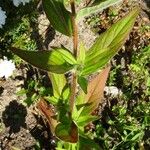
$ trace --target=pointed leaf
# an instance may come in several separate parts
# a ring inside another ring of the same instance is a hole
[[[86,95],[87,93],[87,87],[88,83],[87,79],[81,76],[79,76],[78,79],[78,83],[84,92]]]
[[[88,86],[88,92],[86,96],[87,103],[91,103],[92,104],[90,109],[91,113],[97,108],[101,101],[103,96],[105,84],[106,84],[106,80],[107,80],[110,69],[110,67],[106,67],[108,68],[103,69],[96,77],[92,79]]]
[[[52,85],[53,89],[53,93],[54,97],[60,98],[61,95],[64,88],[66,84],[66,79],[64,74],[59,74],[51,73],[49,72],[48,74],[50,78]]]
[[[91,58],[87,57],[86,58],[84,67],[82,71],[81,72],[81,73],[82,76],[86,76],[96,72],[106,65],[114,55],[114,51],[111,51],[108,47],[107,49],[101,50],[98,52],[92,55]]]
[[[70,36],[72,35],[72,30],[71,13],[69,11],[68,12],[64,6],[64,4],[63,0],[42,0],[44,10],[50,22],[54,28],[60,32],[65,35]]]
[[[66,142],[75,143],[78,141],[78,129],[75,123],[73,121],[69,124],[67,124],[59,123],[56,128],[55,131],[56,136],[60,139]]]
[[[79,55],[77,59],[78,64],[82,64],[80,65],[84,64],[85,58],[86,49],[84,44],[81,42],[79,49]]]
[[[139,9],[138,8],[134,8],[130,13],[113,25],[112,26],[112,27],[102,34],[100,36],[96,41],[95,43],[89,50],[86,54],[85,63],[85,65],[81,74],[82,74],[82,76],[88,75],[97,71],[107,63],[119,50],[125,42],[133,26],[139,11]]]
[[[89,123],[99,119],[99,117],[97,116],[93,116],[88,114],[84,116],[79,116],[78,120],[77,121],[77,125],[83,127],[84,127],[89,124]]]
[[[94,13],[97,13],[107,8],[116,4],[120,2],[122,2],[122,0],[106,0],[102,1],[98,0],[94,3],[93,4],[93,5],[89,7],[86,7],[80,10],[77,14],[77,20],[81,19],[82,18],[90,15]]]
[[[55,73],[61,74],[66,72],[74,68],[75,63],[76,65],[76,61],[75,59],[70,52],[64,49],[60,48],[54,49],[50,51],[31,51],[21,50],[17,48],[12,48],[11,51],[26,61],[34,66],[39,68],[40,69],[41,69]]]

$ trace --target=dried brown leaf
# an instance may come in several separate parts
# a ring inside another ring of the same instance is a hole
[[[37,105],[37,107],[40,111],[45,117],[47,120],[50,127],[52,133],[54,133],[55,129],[56,125],[57,127],[58,122],[54,119],[55,117],[55,113],[52,107],[49,105],[47,103],[44,99],[40,99],[40,100]]]
[[[98,106],[101,102],[103,97],[104,89],[108,76],[110,70],[110,66],[107,67],[101,71],[98,75],[89,82],[88,88],[88,92],[86,96],[86,98],[87,102],[92,104],[92,110],[90,111],[94,111]]]

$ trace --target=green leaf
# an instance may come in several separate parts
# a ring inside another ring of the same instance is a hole
[[[91,80],[88,85],[87,90],[87,94],[84,93],[83,90],[80,90],[79,94],[77,96],[75,108],[73,113],[73,117],[76,122],[78,122],[80,117],[85,119],[87,117],[85,116],[90,116],[90,115],[98,106],[101,103],[103,96],[105,84],[108,77],[108,74],[110,70],[110,67],[108,67],[104,69],[98,74],[93,78]],[[87,120],[88,121],[89,117]]]
[[[130,13],[113,25],[112,26],[112,27],[102,34],[100,36],[86,54],[84,67],[81,73],[83,75],[81,76],[85,76],[88,75],[97,71],[108,63],[111,58],[116,54],[125,42],[133,26],[137,16],[139,12],[139,8],[134,8]]]
[[[70,36],[72,35],[72,29],[71,14],[70,12],[66,10],[66,8],[64,6],[64,0],[42,0],[44,10],[50,22],[54,28],[60,32],[65,35]]]
[[[79,138],[79,150],[102,150],[99,145],[100,144],[95,143],[94,140],[87,137],[82,137],[81,135]]]
[[[69,124],[66,124],[60,123],[56,126],[55,133],[58,138],[66,142],[75,143],[78,141],[78,129],[76,125],[72,120]]]
[[[76,105],[84,104],[86,102],[85,97],[86,95],[83,91],[82,89],[77,96],[76,100],[77,98],[76,103]]]
[[[93,4],[93,5],[89,7],[86,7],[80,10],[77,14],[77,18],[76,19],[78,20],[82,18],[90,15],[94,13],[97,13],[107,8],[120,2],[122,2],[122,0],[106,0],[102,1],[98,0],[94,3]]]
[[[77,59],[78,64],[79,64],[83,65],[85,60],[85,57],[86,49],[83,43],[81,43],[79,49],[79,55]]]
[[[81,110],[80,111],[79,118],[81,116],[85,116],[90,115],[93,111],[92,107],[92,103],[87,103],[89,102],[86,103],[81,105],[77,105],[77,109]]]
[[[63,100],[67,100],[68,101],[70,94],[70,86],[68,86],[67,83],[62,92],[62,98]]]
[[[26,89],[22,89],[16,93],[17,96],[21,96],[25,94],[27,94],[28,91]]]
[[[78,119],[82,111],[82,107],[81,109],[77,109],[76,105],[74,108],[73,114],[72,112],[72,117],[75,122],[77,122]]]
[[[50,103],[54,105],[57,105],[59,101],[59,99],[53,96],[48,96],[43,98],[48,101]]]
[[[84,90],[80,90],[80,91],[76,98],[74,110],[72,116],[73,120],[77,121],[79,116],[80,116],[81,113],[84,107],[86,107],[85,100],[85,96],[86,96],[84,92],[82,91]]]
[[[83,116],[82,115],[80,116],[79,117],[77,121],[77,125],[79,126],[84,127],[90,123],[91,122],[99,119],[99,117],[97,116],[93,116],[88,114]]]
[[[143,131],[138,131],[140,132],[136,134],[129,140],[132,141],[137,141],[143,139],[144,133]]]
[[[74,68],[75,64],[77,63],[75,59],[72,54],[68,51],[64,49],[60,48],[57,48],[50,51],[29,51],[23,50],[16,48],[12,48],[11,51],[20,57],[24,60],[36,67],[38,67],[40,69],[55,73],[62,74]]]
[[[50,78],[52,85],[53,89],[53,93],[54,97],[60,98],[62,94],[62,92],[66,84],[66,79],[64,74],[59,74],[51,73],[49,72],[48,74]]]
[[[86,95],[87,93],[87,89],[88,83],[87,79],[81,76],[79,76],[78,79],[78,83],[84,92]]]

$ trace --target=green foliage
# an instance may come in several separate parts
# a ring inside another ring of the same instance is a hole
[[[100,146],[92,140],[90,138],[84,137],[81,136],[80,139],[79,145],[78,149],[81,150],[79,149],[85,150],[89,149],[89,148],[93,150],[101,150]]]
[[[58,98],[59,99],[62,95],[64,89],[67,82],[65,76],[66,75],[60,74],[50,73],[49,71],[49,76],[51,80],[52,84],[53,92],[54,97]],[[59,84],[60,83],[62,84]]]
[[[125,105],[120,105],[118,104],[113,107],[111,111],[110,108],[106,108],[109,109],[109,114],[108,111],[105,115],[105,125],[107,125],[107,129],[104,125],[103,123],[103,126],[101,120],[98,124],[97,122],[95,137],[96,135],[96,139],[100,141],[103,148],[104,149],[108,150],[111,149],[115,150],[120,149],[130,149],[132,148],[133,150],[141,148],[140,147],[140,143],[144,143],[144,138],[146,130],[148,130],[150,129],[149,107],[149,102],[147,103],[141,101],[138,105],[138,107],[133,107],[135,108],[131,111],[127,106],[127,103],[123,104]]]
[[[105,67],[111,59],[119,50],[122,46],[127,38],[133,26],[139,11],[139,9],[135,8],[127,15],[116,23],[109,29],[99,37],[90,49],[86,50],[85,45],[81,43],[79,49],[77,45],[77,35],[76,20],[85,16],[103,9],[120,1],[108,0],[101,1],[97,0],[92,3],[90,7],[83,8],[76,14],[74,6],[74,1],[71,2],[71,13],[65,8],[63,0],[43,0],[42,2],[48,18],[54,28],[63,34],[69,36],[73,36],[73,53],[65,48],[55,48],[49,51],[32,51],[22,50],[18,48],[11,48],[12,52],[16,54],[29,63],[38,68],[48,72],[52,84],[53,94],[44,94],[45,88],[31,95],[31,99],[43,99],[38,103],[38,107],[48,120],[49,125],[53,127],[56,136],[61,142],[58,143],[58,149],[76,150],[81,149],[99,150],[100,148],[93,140],[93,136],[89,132],[85,132],[85,127],[99,118],[92,114],[99,105],[102,100],[105,84],[110,70],[109,66]],[[130,138],[132,141],[139,140],[143,134],[139,133],[139,129],[132,131],[133,127],[139,127],[135,125],[124,126],[122,130],[127,130],[122,137],[123,141],[128,142]],[[115,121],[121,125],[125,120],[122,114],[126,114],[126,111],[120,109],[119,116]],[[64,74],[70,71],[72,75],[71,86],[68,83]],[[31,87],[29,86],[28,90],[22,92],[27,92],[33,89],[39,89],[35,82],[31,83]],[[54,105],[53,109],[44,101],[45,99]],[[94,73],[98,73],[89,81],[87,76],[94,74]],[[109,124],[114,126],[114,120],[109,119]],[[77,81],[79,85],[79,90],[78,92]],[[113,111],[115,112],[115,107]]]
[[[47,16],[54,28],[60,32],[68,36],[71,36],[72,34],[72,30],[71,13],[69,11],[68,12],[64,6],[64,4],[63,0],[42,0],[44,9],[46,14],[47,14]]]
[[[79,76],[78,79],[78,83],[84,92],[86,95],[87,93],[87,89],[88,83],[87,79],[81,76]]]
[[[77,126],[73,121],[69,120],[65,123],[60,123],[56,126],[55,133],[57,137],[66,142],[75,143],[77,143],[78,139],[78,130]]]
[[[113,68],[112,69],[110,72],[110,73],[108,81],[109,86],[116,86],[116,79],[118,71],[121,69],[121,65],[117,65],[119,66],[116,66]]]
[[[86,52],[87,51],[83,43],[81,43],[79,48],[80,50],[79,51],[79,55],[77,59],[77,61],[81,66],[81,68],[83,64],[84,66]]]
[[[137,93],[139,97],[140,98],[145,99],[149,99],[150,93],[150,87],[149,83],[150,71],[149,67],[150,57],[149,59],[150,52],[150,48],[149,46],[140,50],[140,51],[136,56],[135,53],[132,57],[132,61],[130,65],[129,63],[129,72],[131,73],[124,77],[124,84],[126,87],[124,93],[126,93],[127,96],[131,98]],[[126,90],[128,89],[126,88],[130,88],[131,89],[130,92]],[[132,80],[134,82],[130,83],[132,82],[128,82]]]
[[[99,0],[95,0],[91,6],[87,7],[84,8],[79,11],[77,15],[77,20],[78,20],[89,15],[93,13],[96,13],[101,11],[107,8],[120,2],[122,2],[122,0],[102,0],[104,1]]]
[[[136,8],[132,11],[126,16],[113,25],[112,27],[102,34],[100,36],[96,41],[94,44],[86,54],[85,61],[85,65],[81,74],[84,75],[82,76],[88,75],[99,70],[102,67],[106,65],[106,64],[118,51],[127,38],[128,35],[134,24],[134,23],[139,11],[140,10]]]
[[[28,18],[26,17],[24,17],[20,22],[20,24],[15,26],[14,28],[9,31],[6,31],[4,35],[2,36],[4,37],[0,37],[1,50],[1,54],[8,57],[9,58],[11,57],[12,59],[12,56],[9,51],[9,46],[12,45],[20,45],[18,46],[24,49],[31,50],[35,50],[36,48],[36,46],[35,41],[30,39],[30,35],[29,30],[30,27]],[[14,61],[15,59],[16,64],[20,64],[21,60],[20,61],[19,57],[13,56]]]
[[[50,95],[51,91],[51,89],[49,88],[47,88],[40,83],[41,82],[36,80],[30,79],[32,80],[28,80],[27,83],[27,87],[22,88],[21,90],[16,93],[18,96],[26,95],[26,100],[25,98],[24,102],[27,106],[31,106],[33,103],[37,102],[39,98],[45,96],[45,97]]]
[[[100,142],[103,149],[107,150],[111,149],[115,150],[122,149],[134,149],[132,150],[147,148],[150,144],[150,139],[147,135],[150,130],[150,113],[149,106],[150,108],[149,95],[149,79],[150,73],[149,64],[150,60],[149,58],[150,50],[149,46],[138,51],[132,55],[131,62],[128,66],[128,70],[129,69],[123,77],[122,89],[124,94],[120,98],[116,99],[118,100],[109,98],[109,105],[107,104],[102,114],[100,121],[96,122],[95,139]],[[113,84],[112,85],[116,84],[117,72],[123,66],[119,65],[114,68],[110,73],[109,85]]]
[[[12,51],[20,57],[26,61],[37,67],[41,69],[55,73],[61,74],[66,72],[72,69],[73,69],[76,64],[76,60],[75,59],[70,52],[65,49],[61,48],[57,48],[53,50],[49,51],[36,51],[38,52],[33,51],[29,51],[21,50],[16,48],[12,48]]]

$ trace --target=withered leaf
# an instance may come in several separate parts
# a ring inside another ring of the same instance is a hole
[[[45,117],[47,120],[50,127],[52,133],[54,134],[55,129],[58,123],[55,118],[55,113],[51,106],[47,104],[47,103],[44,99],[40,99],[40,100],[37,105],[37,107],[40,111]]]
[[[87,103],[90,103],[92,107],[91,110],[91,112],[95,110],[97,108],[101,101],[103,97],[104,89],[108,76],[110,70],[110,66],[109,66],[105,68],[100,72],[100,73],[89,82],[87,95],[86,96]]]

